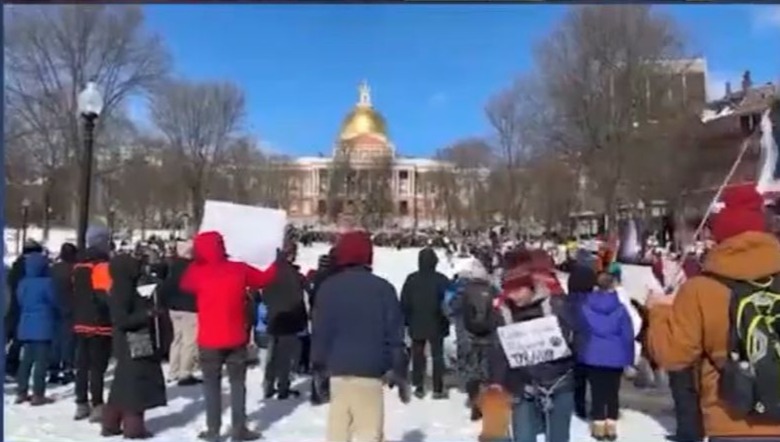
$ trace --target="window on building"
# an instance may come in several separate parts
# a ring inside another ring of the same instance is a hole
[[[408,180],[409,176],[409,174],[407,170],[403,170],[399,171],[399,179],[402,180]]]
[[[409,212],[409,205],[408,201],[404,200],[405,201],[400,201],[399,206],[399,212],[401,216],[408,216]]]

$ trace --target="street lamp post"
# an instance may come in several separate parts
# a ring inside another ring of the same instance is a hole
[[[27,234],[28,222],[30,202],[26,197],[22,202],[22,237],[21,241],[24,246],[27,240]]]
[[[103,109],[103,99],[95,83],[90,81],[82,92],[78,95],[78,111],[84,122],[84,148],[81,167],[81,190],[80,194],[77,243],[79,250],[84,250],[86,243],[86,233],[89,221],[91,186],[94,143],[94,134],[95,124]]]
[[[112,243],[114,239],[115,227],[116,208],[113,205],[109,207],[107,223],[108,223],[108,227]]]

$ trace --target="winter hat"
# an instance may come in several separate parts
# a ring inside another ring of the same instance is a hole
[[[535,285],[532,273],[527,265],[519,265],[505,272],[502,279],[502,290],[505,292],[516,290],[522,288],[527,288],[534,289]]]
[[[22,254],[39,253],[43,253],[44,249],[40,243],[35,240],[31,239],[27,239],[23,245]]]
[[[613,277],[615,281],[620,282],[622,279],[622,270],[620,264],[617,262],[611,262],[607,267],[606,271],[609,275]]]
[[[489,280],[489,275],[483,264],[476,258],[472,257],[460,261],[456,266],[456,275],[458,278],[479,280]]]
[[[64,262],[71,263],[76,262],[77,256],[77,252],[78,252],[77,248],[74,244],[65,242],[67,243],[62,243],[59,254],[59,259]]]
[[[106,253],[110,253],[111,249],[110,242],[111,242],[110,233],[105,226],[93,225],[87,229],[86,236],[86,244],[87,248],[91,248],[99,250]]]
[[[721,198],[722,205],[719,211],[713,215],[710,224],[711,232],[716,242],[720,243],[730,238],[749,231],[760,232],[766,231],[766,224],[763,199],[753,185],[727,188]]]
[[[597,259],[592,252],[582,248],[579,248],[576,253],[575,258],[577,265],[588,267],[595,270],[597,266]]]
[[[592,291],[596,284],[596,273],[593,266],[577,264],[571,270],[567,283],[568,294],[577,293],[588,293]]]
[[[336,263],[339,267],[354,265],[360,265],[371,266],[373,257],[373,247],[369,235],[364,231],[351,231],[342,233],[335,246],[334,256]]]

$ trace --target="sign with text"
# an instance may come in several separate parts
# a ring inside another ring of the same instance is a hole
[[[556,316],[545,316],[540,318],[499,327],[497,330],[500,343],[509,363],[510,368],[527,367],[564,358],[572,355]]]
[[[287,221],[286,212],[281,210],[210,200],[205,202],[203,219],[199,231],[216,231],[222,234],[227,252],[232,260],[245,262],[261,269],[265,268],[275,260],[277,249],[281,248],[283,243]]]

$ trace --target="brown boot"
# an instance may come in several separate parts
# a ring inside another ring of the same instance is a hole
[[[605,439],[608,441],[617,441],[617,432],[616,421],[608,419],[605,423]]]
[[[122,414],[123,432],[124,439],[147,439],[153,436],[145,427],[144,418],[144,414],[135,412],[125,412]]]
[[[40,406],[50,404],[54,402],[54,399],[50,398],[40,395],[35,395],[30,398],[30,405],[33,406]]]
[[[590,426],[592,438],[598,441],[602,441],[605,440],[606,432],[606,425],[605,421],[593,421]]]
[[[28,394],[24,393],[18,393],[16,396],[14,403],[17,404],[21,404],[30,400],[30,396]]]
[[[116,436],[122,434],[121,426],[122,422],[122,415],[120,410],[116,407],[109,404],[104,407],[102,418],[102,423],[101,436],[108,437]]]

